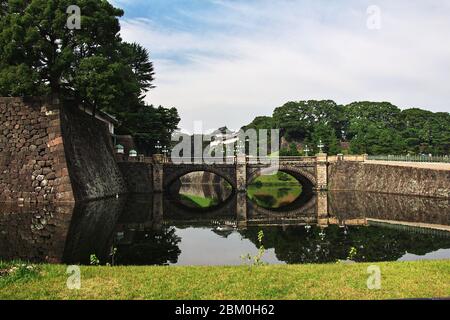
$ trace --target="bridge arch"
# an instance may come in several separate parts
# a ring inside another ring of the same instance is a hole
[[[226,181],[232,186],[233,190],[237,190],[236,185],[235,170],[234,166],[219,167],[219,166],[200,164],[202,165],[178,165],[173,168],[168,167],[164,168],[164,175],[163,179],[164,189],[168,190],[172,184],[173,184],[182,177],[190,173],[197,172],[207,172],[212,173],[222,178]]]
[[[280,164],[280,165],[277,171],[283,172],[289,174],[298,180],[304,189],[310,191],[317,187],[317,182],[315,174],[311,172],[315,168],[299,167],[290,165],[286,165]],[[249,184],[258,177],[264,174],[264,171],[271,171],[271,168],[259,168],[254,170],[248,175],[247,180],[247,184]]]
[[[316,208],[317,198],[315,194],[311,193],[303,197],[301,196],[292,204],[282,208],[278,209],[269,209],[259,206],[255,203],[248,199],[249,213],[249,218],[268,217],[272,217],[297,218],[302,216],[306,216],[310,217],[314,216],[316,212]]]
[[[204,219],[206,218],[213,219],[225,218],[229,219],[234,218],[234,213],[236,209],[236,193],[233,192],[230,196],[223,201],[219,202],[219,204],[211,207],[205,208],[192,208],[181,203],[180,199],[173,195],[165,196],[164,199],[164,211],[169,219],[176,219],[187,220],[192,217],[196,218],[196,219],[200,217]]]

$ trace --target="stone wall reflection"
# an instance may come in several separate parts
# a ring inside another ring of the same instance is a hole
[[[120,216],[123,212],[126,200],[122,198],[113,198],[109,199],[82,203],[75,207],[66,245],[65,248],[63,261],[68,264],[75,263],[89,264],[91,254],[95,254],[100,261],[104,263],[109,260],[113,247],[114,232]]]
[[[329,211],[329,215],[337,217],[340,220],[346,220],[364,217],[367,218],[413,222],[446,225],[450,225],[450,203],[449,199],[432,198],[398,195],[375,193],[353,192],[329,192],[328,197]]]
[[[3,204],[0,207],[0,260],[19,260],[35,262],[52,263],[61,263],[65,245],[74,207],[72,205],[56,207],[52,205],[37,205],[19,206],[11,204]]]

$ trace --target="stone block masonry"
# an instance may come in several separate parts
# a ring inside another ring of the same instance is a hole
[[[373,163],[339,161],[330,164],[328,170],[329,190],[338,191],[353,191],[372,192],[430,197],[441,198],[450,198],[450,170],[441,170],[409,166],[405,163],[404,166]]]
[[[23,261],[50,263],[61,263],[67,237],[75,204],[73,203],[64,205],[46,204],[29,204],[22,205],[15,203],[1,204],[0,209],[0,247],[0,259],[6,260],[19,259]]]
[[[59,104],[43,98],[9,98],[0,98],[0,202],[15,203],[50,203],[57,202],[62,203],[97,199],[127,192],[125,184],[114,158],[111,142],[104,124],[80,111],[72,106]]]
[[[112,141],[108,128],[106,124],[79,110],[77,106],[66,102],[61,109],[60,123],[62,130],[62,135],[64,142],[64,150],[75,200],[80,201],[91,200],[109,197],[127,193],[126,185],[114,156]]]
[[[73,202],[74,198],[65,156],[63,140],[60,123],[60,111],[58,106],[54,106],[49,100],[44,99],[0,98],[0,202],[38,203],[49,202]]]
[[[124,178],[129,192],[138,194],[141,193],[153,193],[153,165],[149,163],[131,162],[117,162]]]

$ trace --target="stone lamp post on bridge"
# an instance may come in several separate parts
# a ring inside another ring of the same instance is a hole
[[[156,152],[157,153],[153,154],[153,161],[156,163],[162,163],[163,161],[163,154],[161,152],[163,148],[159,140],[158,140],[156,145],[155,148]]]
[[[125,156],[125,149],[123,145],[118,144],[114,147],[115,155],[116,160],[123,160]]]
[[[309,145],[305,145],[304,151],[306,156],[308,156],[309,152],[311,151],[308,146]]]
[[[162,150],[164,162],[168,162],[169,149],[168,148],[165,144]]]
[[[153,191],[156,192],[163,192],[163,168],[164,158],[162,153],[161,155],[161,152],[163,148],[159,140],[158,139],[156,146],[155,145],[156,152],[153,156]]]
[[[163,148],[159,140],[158,139],[156,146],[155,145],[156,153],[157,154],[161,154],[162,148]]]
[[[319,152],[316,156],[317,165],[316,168],[317,184],[316,188],[319,190],[327,190],[328,188],[328,175],[327,171],[328,167],[328,159],[327,154],[323,152],[323,148],[325,148],[325,146],[322,142],[322,140],[319,140],[319,144],[316,146],[319,148]]]
[[[323,153],[323,149],[325,146],[322,142],[322,140],[319,140],[319,144],[317,146],[319,149],[319,154],[322,154]]]

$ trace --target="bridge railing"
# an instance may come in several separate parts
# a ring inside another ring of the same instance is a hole
[[[212,164],[216,163],[221,164],[236,164],[238,158],[234,157],[215,158],[197,157],[192,157],[190,158],[173,158],[168,160],[168,163],[178,163],[207,164],[209,163]],[[247,156],[246,159],[247,163],[254,164],[265,164],[270,163],[275,161],[284,162],[315,162],[317,158],[313,156],[305,157],[257,157]]]
[[[252,163],[259,164],[257,163],[265,164],[278,161],[279,162],[316,162],[317,158],[313,156],[296,156],[298,157],[290,156],[284,156],[280,157],[247,157],[247,162]]]
[[[447,155],[442,156],[426,155],[374,155],[372,156],[368,156],[368,160],[383,161],[387,161],[410,162],[418,162],[439,163],[450,163],[450,157]]]
[[[317,159],[317,157],[313,156],[280,156],[279,159],[280,162],[296,162],[294,161],[303,162],[315,162]]]
[[[237,164],[237,157],[235,156],[219,158],[215,157],[193,157],[189,158],[179,157],[165,157],[161,155],[160,157],[149,157],[141,155],[135,156],[134,157],[123,154],[116,154],[116,161],[121,162],[166,163],[169,164]],[[356,155],[342,155],[331,156],[326,156],[327,162],[350,161],[363,162],[367,160],[400,161],[442,162],[450,162],[449,158],[446,156],[437,157],[401,156],[378,156]],[[269,164],[277,161],[281,163],[292,162],[314,163],[318,161],[316,156],[300,156],[260,157],[246,156],[246,162],[250,164]]]
[[[149,157],[140,155],[133,157],[128,155],[122,154],[115,154],[116,161],[119,162],[136,162],[149,163],[153,163],[154,161],[152,157]]]
[[[345,155],[342,154],[338,155],[328,156],[327,158],[329,162],[345,161],[352,162],[363,162],[367,159],[367,155]]]
[[[213,163],[220,164],[235,164],[236,162],[236,157],[225,157],[221,158],[213,157],[201,157],[181,158],[173,157],[167,159],[167,163],[176,164],[215,164]]]

